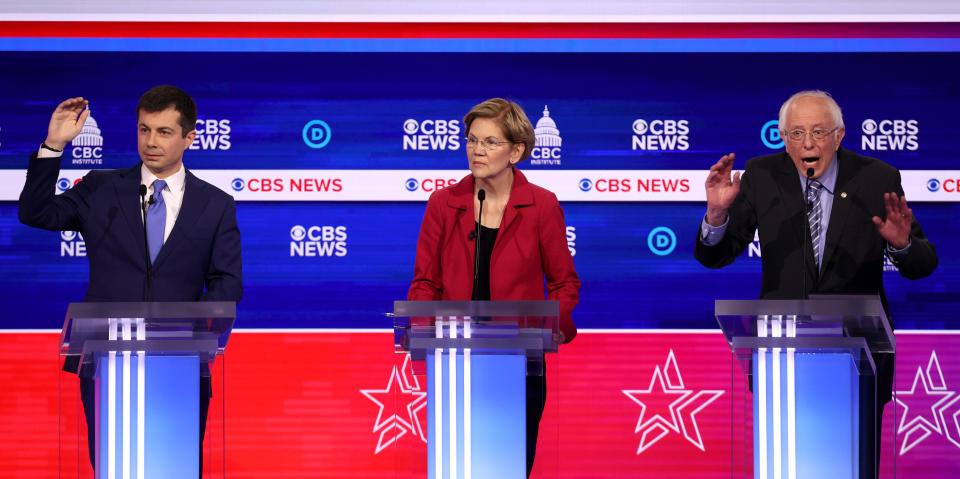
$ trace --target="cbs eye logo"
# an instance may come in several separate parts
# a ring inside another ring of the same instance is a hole
[[[941,182],[937,179],[935,178],[931,178],[926,182],[926,186],[929,191],[931,192],[935,192],[939,190],[941,186]]]
[[[418,181],[414,178],[409,178],[404,182],[404,186],[407,190],[412,192],[417,190],[419,185]],[[411,121],[413,120],[409,120],[407,121]]]
[[[233,190],[238,192],[241,191],[245,188],[245,183],[243,179],[239,178],[236,178],[231,181],[231,187]]]
[[[291,228],[290,233],[291,238],[295,241],[301,241],[305,239],[307,234],[305,226],[300,225],[296,225]]]
[[[590,179],[584,178],[579,181],[578,186],[580,190],[586,192],[591,190],[592,188],[592,182]]]
[[[638,135],[642,135],[646,133],[648,129],[648,125],[646,121],[642,119],[638,119],[633,122],[632,127],[634,133]]]
[[[861,128],[864,134],[871,135],[875,134],[878,130],[878,126],[877,122],[871,119],[867,119],[862,122]]]
[[[403,124],[403,128],[405,133],[411,135],[417,133],[419,130],[419,124],[416,120],[412,119],[407,119]]]

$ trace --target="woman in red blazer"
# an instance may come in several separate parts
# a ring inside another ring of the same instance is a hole
[[[555,300],[559,301],[561,341],[567,343],[577,334],[570,313],[577,303],[580,283],[567,244],[563,212],[554,193],[529,182],[515,165],[530,157],[535,141],[534,128],[520,106],[504,99],[495,98],[477,105],[465,116],[466,148],[471,173],[455,184],[432,194],[428,202],[418,240],[414,277],[408,295],[409,300]],[[528,475],[532,467],[539,424],[546,398],[545,376],[531,377],[527,380],[527,461]],[[476,234],[479,220],[479,282],[474,286]],[[481,190],[485,193],[481,219],[477,213],[480,209],[478,194]]]

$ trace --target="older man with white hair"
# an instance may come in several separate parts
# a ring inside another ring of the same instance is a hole
[[[761,299],[805,299],[810,294],[878,294],[889,317],[889,309],[883,286],[884,255],[890,259],[904,278],[917,279],[930,275],[938,265],[935,246],[927,240],[904,197],[899,170],[881,161],[862,156],[840,147],[845,132],[841,109],[829,94],[815,89],[793,94],[780,108],[779,124],[786,151],[747,160],[742,180],[739,172],[731,177],[735,154],[724,155],[711,169],[705,184],[708,208],[700,226],[695,247],[695,258],[708,268],[720,268],[733,262],[753,240],[758,231],[762,254]],[[893,355],[874,355],[877,367],[875,415],[878,432],[864,431],[862,437],[876,436],[876,457],[862,457],[862,477],[876,476],[879,453],[879,426],[884,404],[891,399],[893,373]],[[872,402],[860,404],[864,419],[871,417]],[[861,388],[872,392],[872,381]],[[861,453],[872,456],[873,450]]]

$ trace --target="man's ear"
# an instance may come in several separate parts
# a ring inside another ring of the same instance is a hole
[[[186,147],[183,149],[185,150],[190,147],[193,143],[196,137],[196,129],[192,130],[184,137],[187,142]]]

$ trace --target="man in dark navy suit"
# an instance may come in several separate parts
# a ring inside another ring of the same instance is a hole
[[[51,118],[46,139],[30,159],[25,185],[19,200],[19,218],[24,224],[42,229],[79,231],[86,242],[90,269],[85,301],[239,301],[242,295],[240,235],[236,219],[235,202],[231,196],[198,178],[184,168],[182,154],[194,141],[197,115],[195,102],[186,92],[174,86],[160,85],[144,93],[137,105],[138,150],[141,162],[127,169],[91,171],[74,187],[59,195],[54,194],[63,148],[80,133],[89,114],[88,101],[81,97],[68,99],[58,105]],[[91,462],[95,464],[95,394],[93,378],[81,373],[81,395],[87,420]],[[200,400],[200,434],[201,446],[211,392],[209,370],[202,364]],[[77,361],[66,361],[64,370],[78,372]],[[145,215],[141,211],[142,200],[150,197]]]
[[[762,252],[761,299],[805,299],[811,294],[878,294],[889,318],[889,309],[883,283],[884,256],[890,259],[904,278],[918,279],[931,275],[939,263],[935,246],[927,238],[904,197],[899,170],[881,161],[856,154],[839,146],[845,133],[841,108],[827,92],[809,89],[792,95],[780,108],[779,127],[787,151],[749,159],[742,178],[739,172],[731,176],[735,154],[724,155],[711,169],[706,181],[707,211],[701,223],[695,245],[695,258],[706,267],[719,268],[734,262],[758,233]],[[875,379],[864,376],[861,383],[861,477],[877,477],[878,471],[883,405],[891,399],[894,367],[893,354],[873,354],[877,369]]]

